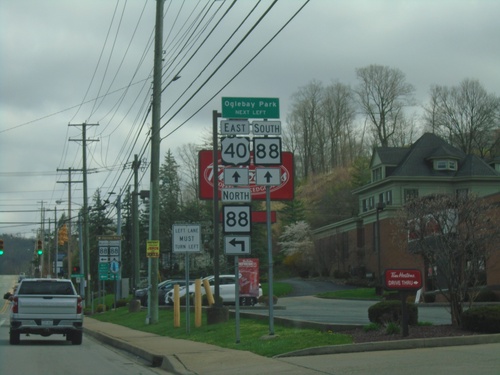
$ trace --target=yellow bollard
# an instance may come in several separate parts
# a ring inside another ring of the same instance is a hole
[[[211,306],[215,303],[213,295],[211,290],[210,285],[208,280],[205,280],[203,281],[205,290],[207,297],[208,305]]]
[[[201,284],[201,280],[196,278],[195,283],[195,302],[194,300],[195,308],[195,327],[201,327],[202,323],[202,303]]]
[[[179,285],[175,283],[174,288],[174,299],[173,297],[174,305],[173,309],[174,311],[174,328],[179,328],[180,326],[180,306],[179,289]]]

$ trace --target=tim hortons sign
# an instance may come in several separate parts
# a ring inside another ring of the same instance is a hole
[[[385,272],[385,285],[387,289],[398,290],[419,290],[422,286],[422,279],[420,270],[410,269],[387,269]]]
[[[226,189],[231,187],[224,184],[224,165],[222,165],[220,151],[218,154],[218,169],[217,174],[214,173],[213,162],[213,150],[203,150],[199,152],[199,163],[200,199],[205,200],[213,200],[214,176],[217,175],[219,191],[219,198],[221,198],[222,189]],[[270,187],[270,196],[271,200],[293,200],[294,196],[294,184],[293,153],[289,152],[282,152],[282,164],[276,168],[281,168],[281,182],[279,185]],[[253,156],[250,165],[242,168],[249,168],[249,183],[248,187],[251,192],[251,196],[252,200],[266,200],[266,186],[256,184],[256,175],[255,171],[257,167],[253,163]],[[239,189],[245,186],[238,186]]]

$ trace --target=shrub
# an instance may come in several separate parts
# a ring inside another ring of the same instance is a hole
[[[473,307],[467,310],[462,313],[462,328],[468,330],[487,333],[500,333],[500,306],[482,306],[480,307]]]
[[[116,307],[114,302],[113,301],[113,306],[114,308],[118,308],[127,306],[128,301],[126,300],[128,299],[120,299],[116,301]]]
[[[104,304],[98,304],[96,308],[96,312],[99,313],[107,311],[107,306]]]
[[[380,329],[380,325],[375,323],[371,323],[362,327],[364,332],[376,331]]]
[[[401,301],[383,301],[373,305],[369,307],[368,314],[370,322],[380,324],[385,324],[391,322],[402,322],[402,305]],[[407,303],[408,315],[408,321],[409,325],[418,325],[418,309],[416,305],[412,303]]]
[[[481,288],[478,294],[474,300],[476,302],[494,302],[498,301],[498,298],[494,291],[486,287],[485,288]]]
[[[425,292],[424,295],[424,302],[429,303],[434,303],[436,299],[436,293],[434,292]]]
[[[393,334],[399,334],[400,332],[400,327],[397,323],[393,322],[391,322],[386,325],[386,334],[390,335]]]

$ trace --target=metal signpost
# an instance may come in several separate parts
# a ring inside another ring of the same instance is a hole
[[[186,332],[190,333],[190,311],[189,278],[189,266],[190,264],[189,253],[199,253],[201,250],[201,225],[197,224],[174,224],[172,227],[172,247],[173,253],[185,253],[185,271],[186,291],[185,295],[186,299]]]
[[[222,119],[220,123],[220,133],[227,136],[221,138],[221,151],[220,155],[223,165],[230,166],[240,166],[239,168],[225,167],[223,174],[224,187],[222,191],[223,211],[222,217],[224,238],[224,249],[226,255],[235,255],[236,301],[236,342],[239,342],[239,285],[238,256],[244,254],[250,254],[250,241],[252,214],[250,205],[243,205],[234,203],[250,203],[253,193],[250,182],[255,182],[255,189],[262,193],[265,189],[269,269],[269,334],[274,336],[273,297],[273,271],[272,248],[271,215],[270,205],[271,195],[271,187],[276,188],[293,178],[293,161],[289,171],[283,167],[281,132],[281,121],[269,121],[269,119],[279,119],[279,98],[271,98],[222,97]],[[219,172],[218,168],[212,172],[213,186],[219,186]],[[288,199],[293,199],[293,182],[290,195],[290,189],[283,195]],[[202,168],[200,155],[200,198],[202,193]],[[253,134],[252,147],[254,151],[250,152],[250,138],[240,136]],[[214,168],[219,164],[213,159]],[[274,168],[261,168],[267,166],[277,166]],[[247,119],[255,119],[250,123]],[[241,186],[249,186],[245,190]],[[254,160],[251,168],[251,159]]]

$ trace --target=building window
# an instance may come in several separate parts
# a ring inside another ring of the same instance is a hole
[[[385,192],[385,201],[386,205],[392,205],[392,190],[389,190]]]
[[[464,198],[468,196],[469,190],[470,189],[465,188],[463,189],[457,189],[456,192],[456,196],[459,198]]]
[[[413,199],[418,198],[418,189],[404,189],[404,203],[406,203]]]
[[[455,160],[449,160],[443,159],[445,160],[438,160],[434,161],[434,169],[439,170],[457,170],[457,161]]]
[[[373,196],[368,198],[368,209],[374,209],[375,205],[375,198]]]
[[[372,182],[374,182],[378,181],[382,179],[382,169],[383,168],[379,167],[372,170]]]
[[[362,201],[362,208],[363,212],[366,212],[368,210],[367,205],[367,201],[368,200],[364,199]]]

